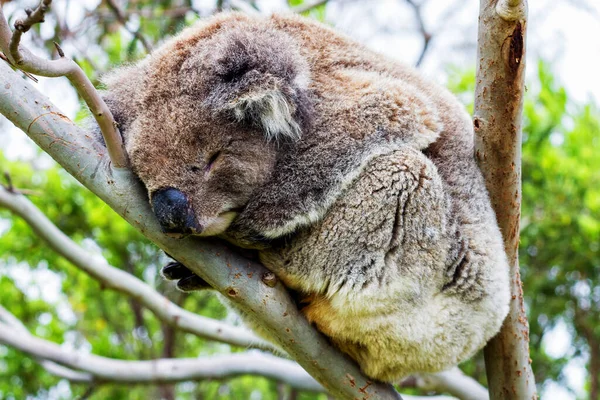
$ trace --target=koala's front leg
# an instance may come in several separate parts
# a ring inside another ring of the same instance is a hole
[[[211,286],[204,280],[200,277],[196,275],[189,269],[179,262],[174,259],[161,269],[161,275],[168,280],[177,280],[176,286],[180,291],[188,292],[206,289],[211,289]]]
[[[270,248],[272,240],[265,237],[256,231],[242,226],[235,223],[224,233],[219,236],[221,238],[239,248],[245,250],[256,251],[264,250]]]

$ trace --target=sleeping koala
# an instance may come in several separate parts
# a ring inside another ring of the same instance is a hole
[[[105,97],[119,124],[133,168],[148,190],[150,202],[164,232],[174,235],[219,236],[241,247],[258,249],[260,261],[302,298],[303,314],[341,350],[353,357],[370,378],[391,382],[414,372],[432,372],[446,369],[470,357],[498,331],[508,310],[509,294],[508,266],[501,237],[484,184],[473,156],[473,132],[470,118],[458,101],[445,90],[421,78],[415,71],[393,62],[315,22],[295,16],[256,17],[238,14],[221,14],[190,27],[137,64],[120,69],[108,76]],[[171,263],[163,272],[185,289],[200,287],[203,281],[178,263]]]

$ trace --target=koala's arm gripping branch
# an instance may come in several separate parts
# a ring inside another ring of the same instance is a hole
[[[281,284],[271,287],[263,283],[261,277],[268,271],[260,265],[245,259],[221,242],[216,241],[210,242],[190,238],[178,240],[170,238],[162,233],[148,203],[144,188],[128,169],[110,169],[103,145],[89,139],[88,135],[69,120],[48,100],[4,63],[0,63],[0,113],[21,129],[70,173],[152,241],[203,278],[225,296],[236,302],[242,310],[253,316],[262,327],[300,364],[337,399],[401,399],[392,386],[373,382],[363,375],[357,365],[332,347],[323,336],[316,331],[301,314]]]
[[[52,0],[43,0],[35,10],[26,10],[27,18],[15,21],[15,30],[11,33],[0,2],[0,47],[12,64],[23,71],[41,76],[52,77],[64,76],[68,78],[86,103],[101,129],[107,148],[109,156],[115,168],[125,168],[129,165],[121,136],[111,112],[81,68],[72,60],[65,57],[60,47],[56,44],[57,49],[60,56],[59,60],[46,60],[34,55],[20,44],[22,34],[26,32],[36,23],[44,22],[44,16]]]
[[[529,327],[524,308],[523,294],[519,272],[518,256],[521,194],[521,126],[524,86],[525,52],[525,40],[527,12],[526,0],[482,0],[480,4],[477,69],[474,122],[476,156],[481,167],[502,234],[510,266],[512,300],[509,313],[500,332],[486,347],[484,352],[491,399],[533,399],[537,397],[535,383],[529,359]]]

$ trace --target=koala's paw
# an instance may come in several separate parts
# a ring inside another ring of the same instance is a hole
[[[230,229],[223,234],[222,237],[229,242],[240,248],[244,249],[253,250],[265,250],[271,247],[271,240],[253,231],[247,230]]]
[[[206,289],[210,289],[211,287],[207,282],[200,277],[196,275],[190,270],[182,264],[174,260],[161,269],[161,275],[168,280],[177,280],[176,287],[183,292],[188,292]]]

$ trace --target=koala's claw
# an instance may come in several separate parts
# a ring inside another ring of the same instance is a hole
[[[164,267],[161,272],[164,277],[169,280],[177,280],[186,278],[194,275],[194,273],[182,264],[176,261],[172,261]]]
[[[177,288],[184,292],[188,292],[211,288],[209,284],[197,275],[193,275],[179,280],[177,283]]]
[[[173,261],[166,265],[161,272],[164,278],[170,280],[176,280],[178,281],[176,285],[179,290],[186,292],[188,292],[211,288],[209,284],[182,264],[176,261]]]

